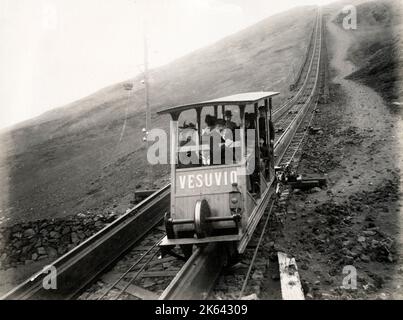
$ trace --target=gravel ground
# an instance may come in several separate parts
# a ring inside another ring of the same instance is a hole
[[[401,117],[391,110],[374,90],[344,78],[357,68],[346,59],[347,51],[353,40],[353,35],[339,28],[332,23],[328,23],[328,45],[334,81],[332,86],[333,102],[320,106],[320,111],[315,118],[314,126],[323,128],[323,133],[309,136],[299,167],[299,173],[324,173],[329,181],[326,189],[316,189],[305,192],[298,190],[293,191],[288,208],[288,215],[283,228],[273,233],[276,248],[292,254],[296,257],[307,299],[403,299],[402,236],[402,184],[401,174],[403,167],[402,157],[403,153],[402,142],[403,125]],[[353,266],[357,272],[357,289],[343,289],[343,281],[347,274],[343,274],[343,269],[347,266]]]

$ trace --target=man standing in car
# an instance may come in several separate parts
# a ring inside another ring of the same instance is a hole
[[[226,110],[225,113],[225,124],[227,129],[229,129],[234,132],[236,128],[236,124],[232,121],[232,112],[230,110]]]

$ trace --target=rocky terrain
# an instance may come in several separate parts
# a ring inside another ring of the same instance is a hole
[[[112,222],[118,217],[116,213],[112,212],[106,213],[96,213],[88,211],[87,212],[56,219],[44,219],[17,223],[11,226],[5,227],[0,227],[0,243],[2,243],[2,248],[0,256],[0,295],[4,294],[14,286],[19,283],[25,280],[43,267],[49,264],[81,243]]]
[[[402,238],[402,151],[401,139],[403,126],[401,115],[390,103],[400,97],[400,78],[396,76],[401,70],[401,52],[390,50],[389,41],[377,43],[377,33],[370,37],[376,27],[384,33],[385,17],[394,22],[393,27],[387,23],[393,33],[399,32],[401,25],[396,20],[400,12],[397,2],[386,1],[379,3],[365,3],[357,7],[361,23],[355,32],[344,30],[340,27],[339,8],[327,9],[327,39],[333,83],[331,87],[332,100],[329,104],[321,105],[312,126],[322,129],[308,137],[298,169],[298,173],[323,174],[327,179],[327,187],[305,190],[293,190],[288,207],[287,217],[283,228],[270,230],[273,249],[288,252],[296,258],[307,299],[401,299],[403,295]],[[343,271],[352,266],[357,271],[357,288],[345,289],[342,281],[348,274]],[[355,64],[358,52],[361,56],[360,63]],[[371,64],[376,58],[378,63]],[[388,55],[379,56],[388,51]]]
[[[328,179],[328,186],[322,189],[316,188],[309,190],[293,190],[284,228],[279,230],[275,228],[271,229],[274,250],[289,252],[297,260],[306,296],[312,299],[326,299],[389,298],[400,289],[394,281],[394,274],[403,271],[399,266],[400,258],[398,250],[399,242],[398,216],[400,212],[398,201],[400,197],[400,172],[398,168],[389,169],[388,174],[373,172],[369,172],[368,180],[372,181],[372,175],[382,175],[381,182],[370,182],[366,185],[360,184],[365,174],[357,173],[354,169],[362,165],[354,157],[357,149],[365,148],[374,151],[380,144],[372,143],[374,135],[355,127],[345,125],[342,113],[344,109],[341,104],[333,102],[327,106],[322,106],[321,111],[316,117],[314,125],[323,128],[322,134],[309,135],[299,168],[299,173],[323,173]],[[344,268],[351,265],[357,269],[357,290],[343,290],[342,285]],[[364,162],[372,160],[363,158]],[[390,288],[385,287],[388,281]]]
[[[113,213],[107,214],[98,214],[94,215],[91,211],[85,214],[81,213],[75,216],[70,216],[66,218],[52,219],[45,219],[16,224],[8,228],[0,227],[0,241],[8,244],[4,249],[0,257],[0,270],[23,264],[29,264],[35,261],[42,260],[50,258],[54,259],[73,249],[73,248],[116,219],[117,215]]]
[[[325,177],[328,183],[324,186],[305,190],[292,189],[286,208],[276,207],[250,277],[244,299],[281,299],[277,252],[284,252],[295,258],[306,299],[403,299],[402,231],[403,224],[402,177],[403,164],[402,153],[403,118],[400,110],[390,102],[400,99],[401,51],[395,49],[398,42],[391,44],[390,39],[395,38],[402,26],[400,3],[396,1],[385,1],[375,2],[361,1],[357,6],[359,22],[357,30],[349,31],[341,29],[343,14],[339,13],[346,3],[336,3],[325,8],[327,47],[331,77],[329,104],[318,104],[312,126],[315,130],[309,132],[299,161],[296,165],[298,174],[316,174]],[[212,296],[218,299],[237,299],[251,259],[251,252],[247,251],[241,262],[223,272]],[[345,281],[352,270],[356,272],[355,286],[346,289]],[[253,239],[250,245],[253,253],[254,245]]]

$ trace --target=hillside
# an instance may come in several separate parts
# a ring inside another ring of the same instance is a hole
[[[58,217],[85,211],[99,212],[109,209],[124,211],[130,204],[136,186],[143,183],[145,176],[145,147],[142,141],[141,129],[144,125],[144,92],[140,77],[132,79],[134,86],[131,96],[123,89],[123,82],[107,87],[88,97],[64,107],[52,110],[39,117],[20,124],[0,135],[0,219],[7,219],[10,224],[23,219],[32,220],[41,218]],[[293,80],[293,69],[298,70],[303,60],[311,33],[316,10],[315,6],[295,9],[269,18],[240,32],[150,72],[150,90],[153,126],[167,128],[169,118],[156,116],[155,111],[168,106],[246,91],[267,90],[281,91],[280,100],[287,97],[288,84]],[[153,178],[159,185],[168,170],[163,167],[153,167]]]
[[[403,70],[403,58],[402,54],[403,46],[403,7],[401,2],[397,0],[383,0],[375,2],[369,2],[362,4],[357,7],[358,17],[358,28],[355,32],[356,41],[349,51],[349,59],[360,68],[347,77],[350,79],[356,80],[375,89],[387,102],[399,101],[399,97],[403,97],[403,84],[401,75],[398,70]],[[340,15],[336,21],[340,23],[342,19]]]

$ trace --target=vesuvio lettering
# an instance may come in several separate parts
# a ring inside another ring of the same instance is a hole
[[[180,189],[191,189],[216,186],[229,185],[234,183],[238,183],[237,178],[237,171],[232,171],[228,172],[221,172],[205,173],[195,174],[179,175],[178,179],[179,184],[178,185]]]

